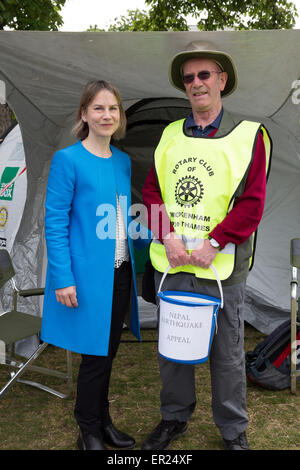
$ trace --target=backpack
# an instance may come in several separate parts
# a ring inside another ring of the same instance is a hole
[[[291,323],[289,319],[280,325],[251,351],[246,353],[246,375],[250,381],[264,388],[271,390],[281,390],[290,387],[291,380],[290,376],[291,366]],[[297,351],[298,357],[297,366],[297,370],[300,369],[299,344],[300,346],[300,326],[297,325],[297,333],[296,338],[298,347]]]

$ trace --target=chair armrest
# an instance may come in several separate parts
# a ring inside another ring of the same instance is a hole
[[[290,249],[290,262],[291,266],[293,266],[297,268],[300,268],[300,238],[296,238],[291,240]]]
[[[31,288],[33,289],[20,290],[18,291],[18,295],[22,297],[27,297],[40,295],[44,295],[44,288]]]

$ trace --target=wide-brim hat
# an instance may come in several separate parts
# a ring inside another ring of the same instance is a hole
[[[169,78],[172,85],[178,89],[185,92],[185,89],[182,78],[182,66],[186,60],[194,58],[204,58],[212,60],[218,64],[224,72],[227,72],[228,76],[227,82],[225,87],[221,94],[222,97],[230,95],[236,89],[238,80],[237,77],[237,73],[235,65],[230,55],[218,50],[212,43],[205,41],[193,41],[186,47],[185,51],[179,53],[174,56],[170,64],[169,73]]]

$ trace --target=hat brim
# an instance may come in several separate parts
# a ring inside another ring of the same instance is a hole
[[[234,64],[230,56],[224,52],[214,51],[208,51],[202,50],[200,51],[188,51],[182,52],[174,56],[171,62],[169,70],[169,76],[170,82],[173,86],[181,91],[185,92],[185,88],[182,79],[181,68],[184,62],[190,59],[195,58],[203,58],[212,60],[216,62],[221,65],[223,71],[227,72],[228,76],[225,88],[221,93],[221,96],[224,97],[229,95],[234,92],[237,87],[237,72]]]

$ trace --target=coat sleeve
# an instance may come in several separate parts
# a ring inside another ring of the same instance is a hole
[[[74,166],[67,152],[59,151],[53,157],[49,174],[45,208],[45,235],[47,248],[48,266],[52,287],[56,289],[65,287],[75,285],[75,281],[71,266],[71,260],[69,242],[69,233],[70,213],[72,209],[72,203],[75,187],[75,175]]]

